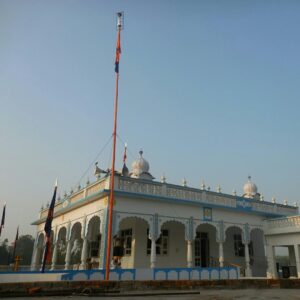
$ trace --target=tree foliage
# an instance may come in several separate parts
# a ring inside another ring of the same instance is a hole
[[[19,255],[21,257],[21,261],[20,264],[23,265],[30,265],[33,250],[34,242],[34,238],[30,235],[21,235],[17,241],[16,245],[16,249],[15,256]],[[0,265],[6,265],[13,262],[14,260],[12,256],[13,256],[14,243],[9,244],[8,240],[6,238],[0,245]]]
[[[34,244],[34,238],[30,235],[23,235],[18,239],[16,247],[16,255],[19,255],[21,258],[22,259],[20,263],[22,265],[30,265],[31,261]]]
[[[0,265],[4,265],[8,264],[9,256],[9,250],[8,239],[5,239],[0,245]]]

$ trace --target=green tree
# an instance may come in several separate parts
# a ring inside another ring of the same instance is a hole
[[[15,255],[21,257],[21,261],[20,264],[23,265],[30,265],[31,261],[34,244],[34,238],[30,235],[21,235],[17,241],[16,246],[16,250]],[[14,245],[14,243],[12,243],[12,244],[9,248],[12,262],[14,259],[12,257]]]
[[[0,265],[7,265],[9,259],[8,255],[9,257],[9,252],[8,239],[6,239],[1,243],[0,248]]]

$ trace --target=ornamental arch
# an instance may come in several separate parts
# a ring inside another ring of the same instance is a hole
[[[218,266],[219,250],[217,240],[217,232],[218,228],[212,223],[205,222],[200,224],[196,227],[196,233],[194,241],[194,266],[200,267]]]
[[[45,237],[44,233],[41,232],[38,236],[37,240],[36,261],[38,264],[42,264],[43,255],[45,242]]]
[[[244,269],[245,267],[245,255],[244,236],[243,227],[238,225],[230,225],[232,226],[227,226],[225,232],[224,253],[224,265],[227,265],[229,262],[240,266],[240,267]]]
[[[57,237],[56,241],[57,245],[57,264],[56,268],[63,268],[64,264],[65,264],[66,246],[66,240],[67,228],[64,226],[58,229]],[[62,267],[59,267],[60,266]]]
[[[81,257],[82,241],[81,230],[82,232],[82,226],[80,222],[77,222],[72,225],[71,230],[70,240],[69,243],[71,243],[71,264],[76,265],[78,265],[80,262]]]
[[[149,232],[150,225],[148,220],[142,217],[138,216],[127,216],[119,217],[117,230],[113,231],[115,232],[113,242],[113,251],[118,257],[120,246],[121,245],[122,249],[121,268],[128,268],[134,265],[138,268],[145,267],[149,266],[147,255],[147,247]],[[114,252],[117,251],[118,253]]]
[[[88,241],[88,257],[91,261],[95,260],[99,257],[100,251],[101,239],[100,226],[101,224],[100,217],[96,215],[89,219],[87,226],[86,237]]]
[[[187,248],[185,234],[186,230],[186,226],[184,220],[178,219],[168,219],[161,222],[160,227],[160,235],[156,242],[157,252],[157,267],[186,267],[186,254]]]

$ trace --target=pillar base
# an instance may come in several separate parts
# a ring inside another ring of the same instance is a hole
[[[268,271],[267,272],[266,277],[269,279],[273,279],[277,278],[275,275]]]
[[[36,271],[37,269],[37,265],[32,265],[34,266],[31,266],[30,270],[32,271]]]
[[[245,272],[245,276],[248,277],[252,277],[252,270],[250,269],[246,269]]]

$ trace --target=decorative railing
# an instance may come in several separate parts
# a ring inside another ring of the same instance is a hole
[[[108,185],[108,179],[110,178],[101,178],[101,179],[78,191],[73,193],[56,203],[55,208],[55,212],[57,212],[61,210],[66,208],[69,204],[74,204],[81,200],[85,198],[93,195],[105,189]],[[46,218],[48,214],[48,208],[44,208],[41,212],[40,215],[40,219]]]
[[[274,219],[266,220],[266,222],[268,229],[280,228],[291,227],[299,227],[299,231],[300,229],[300,215],[298,216],[290,216],[290,217]]]
[[[115,189],[118,191],[139,194],[148,195],[156,197],[163,197],[171,199],[192,201],[200,202],[206,204],[215,205],[247,211],[253,211],[265,214],[282,215],[291,215],[299,213],[297,207],[262,201],[235,196],[188,187],[183,187],[176,185],[130,178],[128,177],[116,176],[116,182]],[[109,177],[104,177],[79,191],[61,200],[55,207],[55,212],[65,208],[69,203],[74,204],[84,198],[94,195],[98,192],[105,189],[109,189]],[[40,219],[46,218],[48,209],[41,210]]]
[[[106,180],[103,180],[87,188],[86,195],[87,196],[89,196],[98,192],[104,189],[105,189],[106,185]]]
[[[80,192],[75,194],[74,196],[70,196],[70,203],[74,203],[80,199],[82,199],[84,196],[84,191],[80,191]]]
[[[118,177],[116,188],[117,190],[132,193],[164,197],[182,200],[197,201],[203,203],[228,207],[232,208],[236,208],[241,210],[261,212],[262,213],[289,215],[298,213],[298,208],[296,207],[273,203],[240,197],[203,190],[187,187],[182,187],[174,185],[140,180],[130,178]]]

